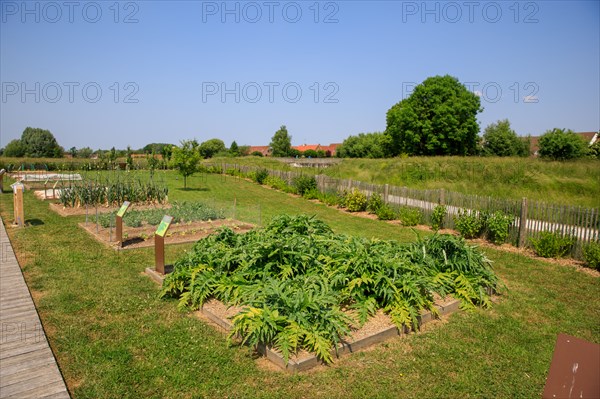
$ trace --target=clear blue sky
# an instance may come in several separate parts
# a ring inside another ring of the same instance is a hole
[[[26,126],[49,129],[63,147],[139,148],[150,142],[171,142],[194,138],[200,141],[216,137],[228,144],[266,145],[280,125],[287,125],[293,144],[342,142],[348,135],[384,130],[386,111],[410,92],[410,88],[430,76],[451,74],[480,94],[484,110],[478,117],[482,129],[490,123],[507,117],[519,135],[536,135],[555,127],[591,132],[600,128],[600,1],[450,2],[370,1],[296,2],[278,1],[236,2],[170,1],[106,2],[17,2],[0,1],[0,80],[2,84],[0,119],[0,147],[19,137]]]

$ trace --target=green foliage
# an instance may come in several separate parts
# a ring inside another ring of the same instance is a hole
[[[239,147],[236,141],[234,140],[231,144],[229,150],[230,155],[235,157],[241,155]]]
[[[317,189],[317,183],[315,177],[311,175],[302,175],[294,178],[293,183],[297,193],[300,195],[304,195],[305,192],[315,189]]]
[[[366,208],[368,212],[372,214],[376,214],[379,209],[384,205],[382,197],[377,193],[373,193],[369,198],[368,201],[367,206]]]
[[[392,155],[398,155],[404,153],[411,155],[469,155],[476,154],[479,128],[476,117],[478,112],[482,111],[479,97],[470,91],[454,77],[447,75],[427,78],[424,82],[416,86],[412,94],[392,107],[387,113],[387,123],[386,134],[390,136],[392,143]]]
[[[447,213],[447,209],[445,205],[436,205],[433,210],[431,218],[431,225],[432,229],[436,231],[443,228],[445,219]]]
[[[275,189],[283,191],[288,187],[287,183],[282,179],[276,176],[269,175],[264,181],[264,184]]]
[[[223,141],[217,138],[213,138],[206,141],[200,144],[198,151],[201,156],[206,159],[211,158],[217,154],[226,151],[225,145]]]
[[[25,149],[21,142],[22,141],[18,139],[14,139],[8,143],[4,149],[3,156],[10,157],[21,157],[25,156]]]
[[[559,258],[564,256],[569,253],[573,246],[575,241],[574,239],[567,236],[563,236],[560,232],[541,232],[538,238],[531,238],[530,241],[536,255],[547,258]]]
[[[507,240],[509,233],[509,228],[514,219],[500,211],[496,211],[490,215],[485,218],[485,222],[487,231],[487,236],[488,240],[497,245],[503,244]]]
[[[61,194],[59,200],[62,205],[66,207],[75,207],[101,205],[120,205],[125,201],[129,201],[132,203],[145,203],[150,204],[157,203],[161,204],[167,202],[168,189],[166,185],[157,183],[153,181],[144,182],[140,180],[129,179],[123,180],[114,180],[106,179],[104,180],[88,180],[71,182],[70,186],[61,188]]]
[[[465,238],[469,239],[478,237],[482,234],[485,224],[482,215],[474,211],[469,211],[461,210],[458,215],[454,217],[455,226],[457,231]]]
[[[420,209],[416,208],[408,207],[402,207],[398,212],[398,218],[404,226],[415,226],[421,223],[423,217],[423,213]]]
[[[25,156],[35,158],[47,157],[52,158],[61,158],[63,155],[63,149],[60,147],[52,133],[48,130],[36,128],[27,127],[23,132],[20,140],[25,154]]]
[[[199,166],[199,162],[201,158],[198,147],[197,141],[193,140],[184,140],[179,147],[174,146],[172,149],[171,161],[170,162],[171,167],[175,168],[184,179],[184,188],[187,188],[187,177],[192,175],[198,171]]]
[[[143,222],[141,215],[137,212],[131,212],[127,214],[126,214],[124,218],[123,219],[124,224],[128,227],[136,228],[137,227],[141,227]]]
[[[588,149],[588,156],[593,159],[600,159],[600,139],[597,139]]]
[[[211,298],[215,298],[230,306],[239,306],[242,310],[232,318],[233,328],[229,337],[240,336],[243,342],[252,345],[266,344],[281,352],[286,360],[300,349],[311,351],[326,363],[333,361],[331,350],[351,333],[351,327],[364,324],[378,309],[385,309],[399,328],[418,328],[418,316],[421,310],[433,308],[433,293],[443,296],[451,294],[461,298],[464,307],[489,306],[490,302],[484,287],[496,287],[498,281],[484,255],[457,237],[436,235],[408,245],[392,241],[373,240],[334,234],[326,224],[311,216],[276,216],[267,227],[242,234],[236,234],[227,228],[197,242],[192,249],[175,262],[174,270],[164,281],[161,296],[179,298],[180,309],[197,308]]]
[[[291,145],[291,137],[288,133],[286,126],[282,125],[278,131],[274,135],[269,146],[271,150],[271,155],[274,157],[285,157],[290,155]]]
[[[584,246],[583,249],[584,260],[588,266],[597,270],[600,270],[600,241],[595,241],[597,242],[592,242]]]
[[[351,212],[361,212],[366,210],[367,204],[367,198],[365,194],[357,188],[353,188],[353,190],[346,194],[344,202],[345,207]]]
[[[264,168],[261,168],[255,172],[253,179],[256,182],[261,185],[265,183],[265,181],[269,175],[269,170]]]
[[[304,192],[303,195],[304,198],[310,200],[315,199],[319,199],[320,195],[320,193],[317,188],[313,188],[309,190]]]
[[[376,214],[379,220],[393,220],[397,219],[398,215],[396,211],[394,209],[387,205],[383,205],[377,210]]]
[[[337,192],[331,192],[327,191],[329,192],[319,192],[317,197],[320,201],[329,206],[342,206],[344,202],[344,194]]]
[[[587,143],[581,137],[577,135],[571,130],[568,130],[555,128],[545,132],[539,139],[539,148],[538,153],[540,157],[553,160],[565,160],[582,158],[587,152]]]
[[[518,137],[515,131],[511,129],[509,119],[504,119],[491,124],[486,127],[483,136],[483,151],[485,155],[498,156],[530,156],[529,142],[528,141]]]
[[[383,158],[388,157],[391,155],[389,150],[390,148],[391,141],[389,136],[383,133],[377,132],[373,133],[361,133],[356,136],[351,135],[343,141],[342,145],[337,148],[336,152],[336,156],[340,158]]]

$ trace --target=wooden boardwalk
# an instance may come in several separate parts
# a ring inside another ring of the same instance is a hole
[[[40,319],[9,240],[3,223],[0,217],[0,398],[70,398],[67,389],[45,335]]]

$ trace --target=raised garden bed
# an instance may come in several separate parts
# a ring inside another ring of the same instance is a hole
[[[253,225],[235,220],[227,219],[221,219],[212,221],[201,221],[172,224],[165,237],[165,245],[188,243],[195,242],[211,234],[223,227],[228,227],[237,232],[243,233],[253,229]],[[154,245],[154,233],[156,230],[156,226],[145,224],[140,227],[132,228],[124,226],[124,242],[119,246],[115,235],[115,228],[105,228],[95,223],[87,222],[89,223],[79,223],[79,226],[91,235],[98,241],[106,245],[115,249],[132,249],[150,247]]]
[[[91,221],[92,215],[95,219],[96,208],[99,214],[103,214],[115,212],[120,208],[120,205],[104,206],[92,206],[84,207],[66,207],[59,203],[49,203],[49,209],[54,212],[64,217],[71,216],[80,216],[88,214]],[[132,204],[132,209],[138,210],[161,209],[167,209],[171,208],[171,204]]]

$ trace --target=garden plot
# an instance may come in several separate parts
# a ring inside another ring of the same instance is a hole
[[[175,202],[169,209],[153,208],[142,210],[137,209],[127,212],[123,218],[123,240],[122,245],[118,245],[115,229],[115,211],[100,215],[97,222],[80,223],[79,226],[85,230],[99,241],[111,246],[127,249],[154,246],[154,232],[165,214],[173,216],[173,223],[166,235],[165,240],[166,244],[194,242],[213,233],[223,227],[227,227],[237,232],[246,232],[254,227],[249,224],[230,219],[225,219],[223,211],[214,209],[201,202]]]
[[[284,216],[276,217],[267,227],[241,235],[227,229],[199,241],[174,264],[173,272],[167,275],[163,283],[162,296],[179,298],[179,308],[202,309],[205,314],[212,314],[217,324],[230,329],[229,339],[236,338],[258,350],[269,348],[272,354],[264,350],[268,358],[279,352],[280,366],[300,370],[317,361],[327,364],[333,362],[335,351],[351,351],[377,341],[373,336],[385,337],[403,332],[418,330],[423,323],[445,312],[460,308],[491,307],[490,294],[500,283],[492,269],[490,262],[477,248],[468,246],[462,238],[446,235],[434,235],[410,244],[403,244],[393,241],[372,240],[336,234],[323,222],[307,216]],[[218,310],[210,311],[212,300],[219,301],[234,314],[219,314]],[[383,312],[388,318],[387,326],[373,327]],[[304,351],[314,356],[305,364],[296,360]],[[359,339],[362,327],[374,332]],[[440,299],[450,297],[459,300],[447,302]]]

